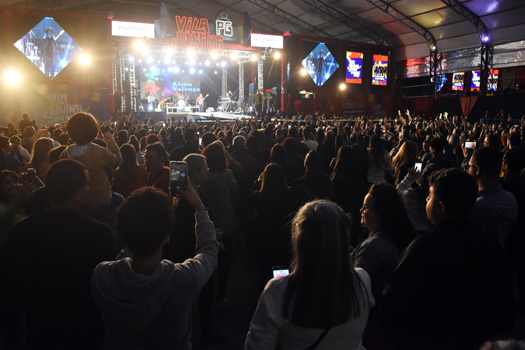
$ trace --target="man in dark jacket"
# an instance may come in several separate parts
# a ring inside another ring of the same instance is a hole
[[[197,140],[195,136],[195,131],[190,128],[186,128],[184,132],[184,138],[185,142],[184,145],[175,148],[171,153],[168,160],[175,161],[182,161],[187,154],[196,153],[200,153]]]
[[[304,203],[317,199],[325,199],[329,196],[331,185],[331,181],[329,176],[319,170],[322,160],[321,154],[313,150],[308,153],[304,163],[306,170],[305,175],[295,181],[295,185],[296,197],[299,202]]]
[[[500,246],[473,231],[471,223],[467,218],[476,200],[477,185],[470,175],[458,169],[446,169],[435,172],[430,178],[430,194],[426,208],[428,217],[435,227],[412,243],[403,254],[397,268],[388,279],[382,296],[382,312],[388,326],[392,332],[398,349],[410,350],[415,349],[445,349],[477,350],[484,341],[492,339],[495,335],[512,330],[514,319],[514,302],[509,265]]]

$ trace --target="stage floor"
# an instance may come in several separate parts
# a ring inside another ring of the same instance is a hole
[[[221,120],[235,120],[243,118],[250,118],[250,116],[241,113],[237,114],[226,112],[190,112],[172,113],[168,113],[159,111],[151,112],[137,112],[133,115],[139,118],[139,120],[143,120],[147,118],[150,118],[155,121],[161,121],[159,122],[170,120],[174,117],[176,121],[182,119],[186,116],[189,121],[213,121],[217,118]]]

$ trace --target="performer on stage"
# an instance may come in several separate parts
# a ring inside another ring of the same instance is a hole
[[[156,99],[154,94],[150,92],[147,92],[146,94],[148,101],[148,109],[151,110],[155,110],[156,104],[155,106],[155,101]]]
[[[45,74],[51,78],[55,76],[55,69],[58,62],[58,48],[56,40],[64,33],[63,29],[56,38],[54,35],[54,31],[52,27],[45,27],[45,36],[43,41],[42,54],[44,61],[45,70]]]
[[[258,92],[254,95],[249,95],[250,97],[254,97],[255,99],[255,106],[257,113],[258,117],[262,117],[262,113],[264,100],[269,99],[269,97],[264,96],[263,91],[263,89],[258,89]]]
[[[204,98],[202,94],[203,93],[200,93],[196,100],[196,101],[198,105],[198,110],[199,112],[203,112],[204,102]]]
[[[319,87],[320,86],[324,83],[323,77],[325,70],[325,61],[331,53],[329,52],[325,57],[324,55],[324,51],[320,49],[319,55],[316,62],[316,83]]]

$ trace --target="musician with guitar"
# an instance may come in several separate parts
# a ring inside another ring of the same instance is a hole
[[[196,101],[198,105],[198,110],[199,112],[203,112],[204,108],[204,100],[210,95],[208,94],[204,97],[203,98],[202,93],[200,93],[196,100]]]

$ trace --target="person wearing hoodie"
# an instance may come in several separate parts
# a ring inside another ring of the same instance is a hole
[[[77,160],[83,164],[87,169],[89,173],[89,194],[83,208],[83,212],[102,221],[101,214],[107,211],[111,207],[116,209],[123,197],[114,194],[113,196],[106,169],[115,170],[122,162],[120,150],[111,133],[107,132],[102,136],[107,145],[107,149],[92,142],[100,131],[97,121],[94,116],[88,113],[80,112],[71,116],[67,123],[67,131],[74,144],[69,146],[61,155],[62,159],[68,158]]]
[[[127,257],[119,260],[102,262],[94,270],[92,280],[92,297],[99,309],[105,326],[106,336],[103,349],[191,349],[191,309],[193,301],[212,274],[217,264],[218,244],[215,237],[214,225],[210,220],[203,204],[193,188],[191,180],[187,178],[187,190],[177,188],[195,209],[196,227],[196,256],[181,263],[174,263],[168,260],[161,260],[164,243],[169,243],[169,236],[172,231],[174,217],[171,198],[158,189],[147,187],[135,191],[123,202],[117,214],[117,228],[121,238],[131,253],[132,258]]]

